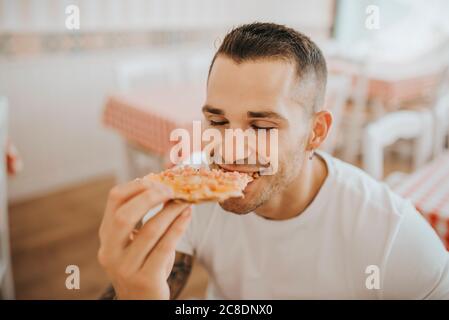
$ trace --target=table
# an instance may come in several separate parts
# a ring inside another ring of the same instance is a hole
[[[103,115],[103,122],[105,126],[114,130],[122,137],[121,163],[117,173],[119,181],[126,181],[137,177],[136,159],[138,153],[145,154],[156,163],[154,170],[161,170],[167,163],[167,156],[171,147],[177,142],[170,142],[170,134],[174,129],[183,128],[192,131],[192,121],[202,119],[201,108],[205,100],[205,86],[201,84],[189,84],[154,87],[144,91],[133,91],[109,95],[105,105]]]
[[[395,191],[404,197],[410,199],[419,212],[423,214],[443,241],[449,251],[449,151],[446,151],[424,167],[418,170],[406,178],[395,188]]]
[[[367,121],[377,119],[387,112],[394,111],[404,106],[420,108],[430,103],[437,93],[440,82],[445,73],[444,65],[439,58],[426,62],[403,64],[376,64],[335,57],[328,60],[330,73],[342,73],[351,77],[353,85],[352,92],[353,107],[345,115],[345,145],[342,156],[347,162],[354,162],[360,151],[360,138],[363,134],[363,129]]]
[[[440,63],[430,64],[418,67],[412,64],[403,66],[393,65],[368,65],[364,66],[353,62],[336,59],[330,59],[329,64],[329,71],[336,73],[345,73],[352,76],[355,90],[359,89],[356,85],[358,81],[365,77],[366,83],[366,99],[370,100],[382,105],[385,109],[394,109],[404,103],[411,102],[427,98],[433,96],[440,82],[444,69]]]

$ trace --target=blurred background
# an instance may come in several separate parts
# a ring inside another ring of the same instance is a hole
[[[170,131],[200,118],[199,111],[204,98],[207,72],[212,55],[226,33],[235,25],[257,21],[286,24],[310,36],[322,48],[328,63],[329,75],[326,105],[334,114],[334,128],[323,149],[362,168],[377,179],[386,181],[395,191],[411,199],[449,247],[449,160],[447,140],[449,129],[449,2],[444,0],[283,0],[0,0],[0,150],[3,154],[0,166],[0,297],[23,299],[96,299],[109,283],[96,260],[98,245],[97,233],[108,191],[115,183],[166,167]],[[207,279],[205,271],[196,265],[190,282],[182,297],[202,297]],[[80,269],[80,288],[71,290],[66,287],[66,268],[74,264]]]

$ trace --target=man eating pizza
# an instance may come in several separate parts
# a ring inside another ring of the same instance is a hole
[[[170,201],[175,198],[173,189],[160,181],[146,177],[111,189],[99,234],[101,243],[97,257],[111,279],[117,299],[163,299],[176,298],[186,283],[194,258],[209,272],[207,298],[215,299],[449,299],[449,254],[431,227],[409,202],[396,195],[385,185],[374,180],[360,170],[317,150],[326,138],[332,123],[331,113],[323,109],[327,74],[326,63],[320,50],[308,37],[288,27],[270,23],[253,23],[238,27],[227,34],[212,61],[207,84],[207,96],[202,110],[208,126],[219,130],[234,129],[278,130],[277,170],[274,174],[258,176],[243,189],[244,197],[231,197],[219,202],[208,202],[191,206],[185,202]],[[252,176],[260,170],[259,166],[241,161],[217,163],[214,167],[226,172],[233,171]],[[161,204],[163,208],[135,232],[135,227],[147,212]]]

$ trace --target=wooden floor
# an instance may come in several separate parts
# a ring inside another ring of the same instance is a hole
[[[17,299],[97,299],[109,282],[95,259],[99,244],[97,236],[97,232],[103,213],[105,203],[108,192],[114,183],[112,177],[97,180],[37,199],[10,206],[10,217],[13,269],[15,282],[16,294]],[[187,287],[180,298],[203,297],[207,281],[207,275],[201,267],[195,265]],[[80,269],[80,290],[68,290],[65,286],[66,276],[65,271],[68,265],[77,265]],[[384,170],[388,173],[395,170],[410,171],[410,165],[391,158]]]
[[[108,283],[108,279],[97,262],[96,255],[99,244],[97,232],[103,213],[105,203],[108,192],[114,183],[112,178],[105,178],[94,181],[37,199],[18,204],[11,205],[9,209],[13,268],[16,294],[16,299],[97,299]],[[203,297],[208,277],[203,269],[195,265],[191,278],[181,298]],[[67,276],[65,272],[67,265],[77,265],[80,270],[80,290],[68,290],[64,284]]]

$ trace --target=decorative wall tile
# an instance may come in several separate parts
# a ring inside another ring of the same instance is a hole
[[[63,33],[41,33],[37,34],[27,33],[15,34],[17,33],[0,33],[0,56],[12,56],[35,55],[51,53],[78,52],[107,49],[127,48],[149,46],[167,46],[177,44],[184,44],[202,41],[210,41],[214,39],[215,32],[210,31],[206,32],[196,31],[174,32],[165,31],[153,32],[139,32],[108,32],[86,33],[75,33],[71,34]]]

